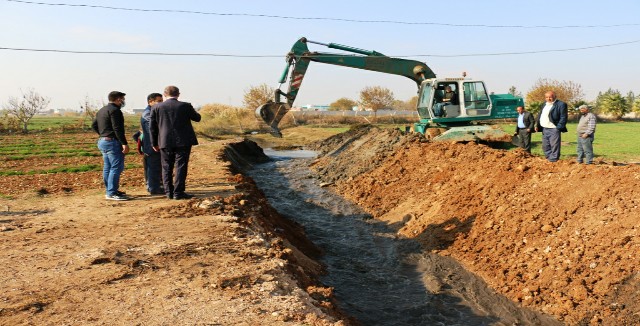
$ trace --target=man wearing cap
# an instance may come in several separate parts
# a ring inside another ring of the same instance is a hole
[[[596,115],[590,112],[590,108],[586,105],[581,105],[579,108],[581,115],[577,128],[577,163],[583,163],[584,158],[586,164],[592,164],[594,155],[593,152],[593,144],[596,125]]]
[[[124,118],[120,108],[125,107],[125,93],[117,91],[111,91],[108,96],[109,103],[98,111],[92,125],[92,129],[99,134],[99,139],[97,145],[103,156],[103,178],[106,189],[106,199],[120,201],[129,200],[125,193],[119,190],[120,175],[124,169],[124,162],[125,156],[129,151],[129,147],[125,136],[124,127]]]

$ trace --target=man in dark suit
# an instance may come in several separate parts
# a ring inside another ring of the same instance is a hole
[[[531,133],[535,132],[535,120],[532,114],[524,109],[525,108],[519,105],[516,109],[518,113],[516,128],[514,135],[518,137],[519,142],[519,146],[525,150],[530,153],[531,151]]]
[[[166,196],[170,199],[188,199],[194,196],[185,193],[188,163],[192,146],[198,143],[191,121],[199,122],[201,118],[190,103],[178,101],[180,93],[176,86],[167,86],[164,91],[165,101],[157,104],[151,109],[150,124],[150,132],[153,149],[160,152],[162,167],[162,177]],[[173,174],[174,166],[176,171],[174,179]]]
[[[556,99],[556,94],[552,91],[545,92],[545,98],[546,102],[539,115],[537,120],[536,131],[542,131],[542,148],[546,158],[550,162],[557,162],[560,156],[561,132],[567,132],[566,124],[568,119],[568,111],[566,103]]]

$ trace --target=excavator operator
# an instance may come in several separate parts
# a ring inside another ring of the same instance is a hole
[[[445,92],[439,102],[435,104],[434,109],[434,114],[439,117],[443,116],[445,112],[444,111],[444,106],[451,105],[458,105],[459,103],[458,97],[456,93],[452,91],[452,90],[451,86],[446,86],[445,88]]]

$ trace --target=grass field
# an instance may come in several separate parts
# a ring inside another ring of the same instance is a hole
[[[606,122],[600,121],[597,123],[594,144],[594,160],[602,160],[606,162],[616,161],[617,162],[640,162],[640,144],[632,138],[640,131],[640,122]],[[576,146],[577,138],[576,131],[577,123],[569,123],[567,126],[568,132],[562,134],[561,159],[576,159]],[[532,136],[532,154],[543,156],[541,139],[542,133],[534,133]],[[501,127],[509,133],[515,132],[515,123],[501,125]]]
[[[101,170],[102,156],[96,147],[96,135],[91,131],[63,127],[74,125],[79,126],[80,117],[35,117],[30,126],[31,133],[27,134],[0,135],[0,175],[26,175],[64,172],[68,173]],[[640,162],[640,145],[632,138],[640,128],[640,122],[598,122],[594,147],[596,161],[601,160],[607,162]],[[308,125],[292,127],[283,129],[284,138],[275,138],[268,134],[244,135],[264,147],[280,147],[301,146],[348,130],[351,126],[330,124],[332,125]],[[562,159],[574,159],[576,155],[576,122],[567,125],[569,132],[563,134]],[[138,129],[139,116],[126,116],[126,134],[129,138]],[[541,146],[541,133],[535,133],[532,138],[532,154],[543,156]],[[139,160],[132,158],[137,155],[134,148],[127,158],[127,168],[139,167]],[[515,128],[515,122],[499,125],[508,133],[512,133]],[[404,130],[404,125],[378,125],[385,128],[399,128]],[[227,138],[217,134],[215,138]],[[237,137],[231,134],[228,138]],[[514,150],[514,146],[508,148]]]

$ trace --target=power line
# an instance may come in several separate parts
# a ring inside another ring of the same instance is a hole
[[[449,27],[474,27],[497,28],[509,28],[538,29],[542,28],[553,29],[578,28],[606,28],[625,27],[640,26],[640,23],[632,23],[605,25],[559,25],[555,26],[551,25],[499,25],[477,24],[459,24],[447,23],[425,22],[414,22],[390,20],[364,20],[343,18],[327,17],[301,17],[261,14],[235,13],[226,13],[168,9],[148,9],[134,8],[116,7],[96,5],[59,3],[49,3],[19,0],[5,0],[5,1],[25,4],[68,7],[77,7],[114,10],[126,11],[172,13],[224,16],[230,16],[251,17],[281,19],[298,20],[332,21],[356,23],[368,23],[373,24],[377,23],[384,24],[415,25],[448,26]]]
[[[220,57],[243,58],[280,58],[285,57],[282,55],[247,55],[227,54],[205,53],[178,53],[156,52],[136,52],[114,51],[92,51],[72,50],[50,49],[18,48],[10,47],[0,47],[1,50],[36,52],[71,53],[72,54],[106,54],[129,55],[144,55],[167,56],[197,56]],[[554,52],[565,52],[586,50],[600,48],[619,46],[637,43],[640,43],[640,39],[631,41],[609,44],[573,48],[538,50],[532,51],[512,52],[484,53],[466,54],[426,54],[404,55],[395,55],[390,57],[402,58],[419,57],[440,57],[444,58],[455,57],[470,57],[515,55],[536,54]],[[332,54],[326,54],[324,53],[318,56],[327,57],[347,57],[354,55]]]

